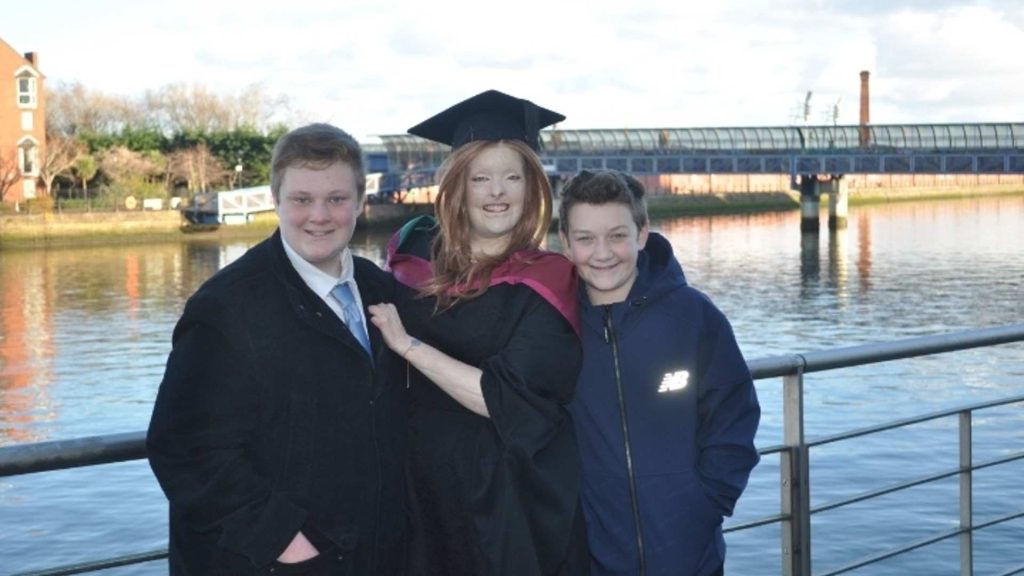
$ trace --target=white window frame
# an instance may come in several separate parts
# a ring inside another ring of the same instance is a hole
[[[25,137],[19,140],[17,147],[18,151],[18,167],[23,177],[35,177],[39,176],[40,167],[39,158],[39,143],[35,138],[29,137]],[[30,171],[26,171],[26,163],[29,164]]]
[[[15,81],[15,96],[18,108],[27,109],[35,109],[38,104],[38,80],[39,74],[32,67],[26,66],[22,66],[14,73]],[[22,81],[27,80],[27,91],[22,91]]]

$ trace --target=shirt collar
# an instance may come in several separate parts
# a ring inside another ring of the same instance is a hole
[[[354,265],[351,251],[347,246],[340,256],[342,267],[341,277],[335,277],[324,272],[298,254],[282,236],[281,239],[287,256],[292,265],[303,280],[311,290],[322,298],[326,299],[336,285],[343,282],[349,282],[353,280],[353,269]]]

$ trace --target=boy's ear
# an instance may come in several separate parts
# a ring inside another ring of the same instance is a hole
[[[645,224],[640,230],[638,236],[638,242],[641,250],[645,247],[648,239],[649,233],[649,224]]]
[[[560,227],[558,234],[562,250],[562,254],[567,258],[570,258],[570,249],[567,236],[564,231]]]

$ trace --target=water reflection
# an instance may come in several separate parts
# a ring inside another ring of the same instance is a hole
[[[259,239],[226,242],[193,240],[172,243],[25,251],[0,252],[0,445],[81,435],[77,427],[113,399],[139,404],[150,403],[169,348],[171,330],[186,300],[200,284],[258,242]],[[360,234],[352,240],[354,252],[383,264],[386,234]],[[110,433],[108,417],[88,427],[98,433]],[[101,398],[90,399],[89,392],[101,388]],[[54,392],[54,384],[65,386]],[[129,396],[118,396],[119,389]]]
[[[945,330],[1015,321],[1024,316],[1021,292],[1024,279],[1024,246],[1019,230],[1024,218],[1024,198],[1011,198],[876,206],[852,210],[850,229],[801,235],[798,212],[676,218],[652,223],[671,241],[691,283],[711,295],[732,320],[747,355],[754,356]],[[112,401],[149,405],[169,347],[170,333],[186,299],[205,280],[259,241],[199,241],[0,253],[0,444],[79,435],[84,427],[97,433],[109,432],[108,417],[90,424],[89,416],[103,412]],[[355,253],[382,264],[390,231],[360,232],[351,241]],[[130,421],[143,425],[147,410],[138,407]],[[549,245],[558,250],[554,234]]]
[[[137,368],[162,364],[169,340],[169,330],[185,299],[201,281],[213,274],[224,260],[209,257],[222,249],[218,244],[171,243],[150,245],[5,252],[0,255],[0,444],[40,440],[67,435],[69,424],[101,411],[89,393],[93,387],[101,388],[104,402],[124,400],[116,391],[128,392],[135,401],[141,400],[139,391],[130,392],[138,383]],[[92,426],[103,433],[103,425]],[[144,387],[147,397],[151,386]]]
[[[36,266],[32,261],[15,258],[0,252],[0,444],[7,442],[29,442],[39,439],[33,432],[32,422],[53,420],[55,416],[47,388],[53,378],[51,363],[53,356],[51,317],[52,287],[50,268],[46,266]]]
[[[801,298],[807,298],[810,293],[818,286],[820,279],[820,237],[818,233],[814,232],[801,232],[800,239],[801,289]]]
[[[846,304],[850,296],[849,259],[848,246],[850,232],[848,228],[830,229],[827,233],[800,231],[800,266],[801,284],[800,297],[802,301],[819,297],[822,288],[834,296],[836,305],[841,306]],[[821,276],[821,242],[827,242],[827,277],[823,283]],[[864,265],[858,268],[858,274],[870,275],[870,255]],[[862,246],[870,246],[870,239],[857,238]],[[862,284],[860,292],[865,292]]]
[[[858,285],[861,293],[867,292],[871,287],[871,220],[868,214],[861,213],[856,216],[857,228],[857,243],[858,247],[857,260]]]
[[[843,303],[849,298],[848,273],[847,265],[848,257],[846,243],[849,230],[845,228],[836,230],[830,230],[828,236],[828,255],[829,269],[828,286],[836,292],[837,301]]]

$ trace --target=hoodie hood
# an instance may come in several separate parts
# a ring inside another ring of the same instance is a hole
[[[665,237],[655,232],[650,232],[645,246],[637,256],[637,276],[626,300],[612,305],[613,315],[619,322],[629,308],[644,305],[662,298],[673,291],[688,286],[682,267],[676,259],[671,245]],[[582,320],[594,329],[600,330],[603,307],[592,304],[586,291],[585,283],[581,281],[579,288]]]
[[[684,272],[674,255],[673,247],[664,236],[654,232],[650,232],[645,246],[638,256],[637,266],[638,270],[637,278],[630,292],[628,300],[632,302],[641,298],[655,298],[669,291],[687,285]]]

